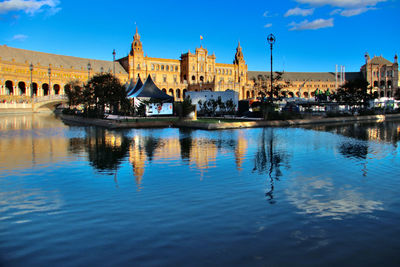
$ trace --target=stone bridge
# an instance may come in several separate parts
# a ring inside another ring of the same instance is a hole
[[[49,95],[45,96],[41,96],[33,98],[32,107],[32,111],[37,111],[40,109],[48,108],[47,109],[53,110],[58,106],[62,104],[64,104],[68,102],[68,100],[67,96],[63,95]]]
[[[67,96],[63,95],[49,95],[45,96],[34,97],[27,102],[26,100],[22,101],[21,100],[17,101],[12,100],[4,103],[0,103],[0,113],[3,112],[34,112],[46,110],[55,110],[56,107],[60,105],[68,102]]]

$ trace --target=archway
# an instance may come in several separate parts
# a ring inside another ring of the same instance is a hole
[[[14,93],[13,86],[13,82],[9,80],[8,81],[7,80],[5,84],[6,92],[4,92],[8,95],[13,95]]]
[[[183,89],[183,98],[187,97],[186,96],[187,89]]]
[[[251,92],[251,98],[255,98],[255,91],[253,89]]]
[[[294,97],[294,93],[293,92],[289,92],[289,97],[293,98]]]
[[[391,97],[391,91],[387,91],[387,97]]]
[[[26,93],[26,87],[25,82],[20,82],[18,83],[19,93],[21,95],[25,95]]]
[[[56,84],[53,86],[53,90],[55,95],[59,95],[60,93],[60,85]]]
[[[167,93],[167,90],[164,88],[161,90],[165,93]]]
[[[374,87],[378,87],[378,81],[374,81],[373,85]]]
[[[171,87],[168,92],[171,96],[174,96],[174,91]]]
[[[392,86],[392,81],[390,80],[386,82],[388,83],[387,84],[388,88],[391,88]]]
[[[179,88],[177,89],[176,90],[176,98],[179,99],[181,98],[181,92]]]
[[[309,96],[308,92],[304,92],[303,94],[304,98],[308,98]]]
[[[250,97],[250,92],[248,91],[246,91],[246,99],[249,99]]]
[[[380,97],[384,97],[385,95],[384,96],[384,91],[381,91],[380,93]]]
[[[379,96],[378,92],[376,90],[374,93],[373,91],[373,96],[374,98],[378,98]]]
[[[43,96],[45,96],[49,95],[49,85],[47,83],[43,83],[45,84],[42,84],[42,88]]]
[[[37,83],[32,83],[31,95],[33,96],[37,96],[38,94],[38,87]]]
[[[381,82],[380,80],[380,86],[383,87],[384,87],[386,83],[384,83],[386,82],[382,80]]]
[[[300,97],[300,92],[296,92],[296,96],[299,97]],[[291,94],[293,95],[293,93]],[[294,97],[295,96],[293,96],[293,97]]]

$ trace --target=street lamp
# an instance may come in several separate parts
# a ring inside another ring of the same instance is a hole
[[[33,69],[33,65],[32,62],[29,66],[30,72],[31,83],[30,84],[31,98],[33,98],[33,88],[32,75]]]
[[[50,64],[48,69],[49,81],[49,90],[48,94],[51,95],[51,90],[52,92],[51,87],[51,71]]]
[[[114,48],[112,55],[113,53],[113,74],[115,77],[115,57],[116,53]]]
[[[88,75],[88,81],[90,78],[90,70],[92,69],[91,66],[90,61],[87,65]]]
[[[274,35],[273,34],[269,34],[271,35],[268,35],[267,40],[270,45],[271,55],[271,93],[270,98],[272,102],[273,92],[273,54],[272,56],[273,44],[275,43],[276,39]]]

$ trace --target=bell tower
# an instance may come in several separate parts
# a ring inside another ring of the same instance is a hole
[[[138,29],[136,26],[136,33],[135,33],[131,47],[131,50],[129,56],[129,79],[133,79],[136,80],[139,76],[143,79],[145,78],[146,72],[146,68],[145,64],[143,48],[139,33],[138,34]]]
[[[239,83],[239,95],[243,94],[244,88],[246,86],[247,82],[247,68],[241,46],[240,45],[240,40],[236,49],[235,59],[234,59],[233,63],[235,66],[235,78],[234,76],[235,83]]]

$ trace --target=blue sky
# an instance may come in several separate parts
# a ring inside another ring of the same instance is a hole
[[[211,52],[215,52],[218,63],[232,63],[238,41],[240,40],[249,70],[265,71],[270,69],[269,57],[270,53],[266,40],[267,34],[274,33],[277,39],[274,49],[274,69],[289,71],[335,71],[335,64],[346,66],[346,71],[357,71],[364,62],[364,54],[367,50],[370,55],[382,55],[392,62],[395,54],[399,53],[400,37],[399,5],[397,0],[320,0],[240,1],[157,1],[47,0],[0,0],[0,44],[31,50],[81,57],[108,60],[112,60],[112,50],[116,49],[117,57],[127,56],[137,24],[145,52],[148,56],[178,59],[181,53],[195,50],[200,44],[200,35],[204,36],[203,45]]]

